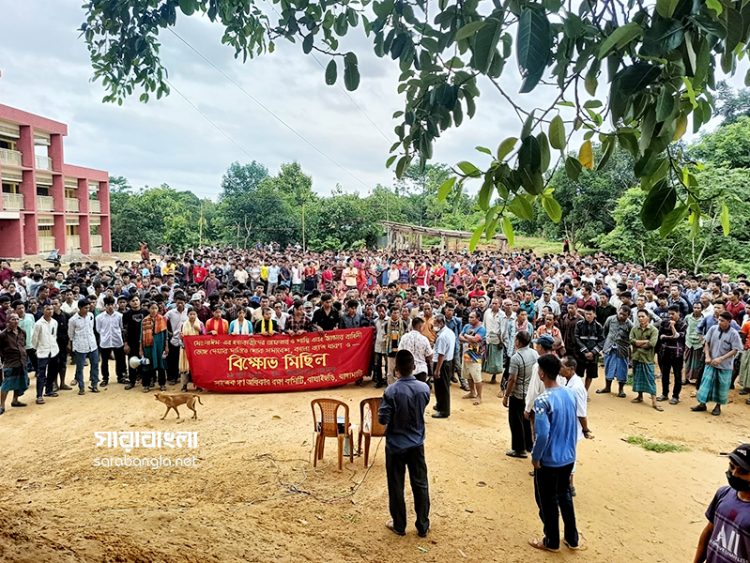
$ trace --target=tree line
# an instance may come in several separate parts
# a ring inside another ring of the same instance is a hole
[[[470,231],[483,224],[482,194],[471,195],[463,191],[439,192],[454,172],[445,163],[409,167],[402,178],[389,186],[378,185],[366,194],[346,192],[338,185],[327,197],[314,192],[312,178],[296,163],[283,164],[275,175],[262,164],[254,161],[246,164],[232,163],[224,174],[218,200],[200,199],[194,193],[165,185],[134,190],[123,177],[111,178],[113,248],[115,252],[132,251],[142,239],[154,247],[166,244],[177,250],[202,244],[229,244],[248,247],[258,243],[300,244],[313,251],[376,246],[383,232],[380,222],[385,220]],[[696,143],[674,145],[694,167],[705,197],[696,203],[701,206],[700,225],[685,221],[678,206],[657,230],[647,230],[640,214],[649,192],[642,189],[633,171],[632,155],[622,149],[612,151],[605,166],[598,169],[580,169],[574,179],[560,169],[548,182],[561,209],[561,221],[552,222],[542,200],[523,200],[511,222],[515,232],[557,240],[568,239],[575,250],[600,249],[626,261],[654,265],[660,269],[683,268],[696,273],[714,269],[734,273],[750,270],[750,257],[747,251],[750,232],[750,101],[744,90],[736,94],[727,88],[722,95],[725,121],[714,132],[704,135]],[[606,147],[594,146],[597,159]]]

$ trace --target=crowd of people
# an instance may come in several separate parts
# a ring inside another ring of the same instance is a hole
[[[604,379],[594,392],[627,398],[626,387],[632,385],[632,403],[648,402],[658,412],[685,399],[685,385],[695,385],[693,411],[720,415],[733,385],[744,396],[750,391],[750,284],[744,275],[732,280],[724,273],[693,275],[683,271],[660,273],[648,267],[618,262],[602,254],[580,257],[572,254],[538,255],[530,251],[473,253],[429,251],[304,252],[298,247],[259,246],[252,250],[214,247],[190,250],[178,256],[163,248],[154,258],[143,243],[140,260],[115,262],[111,267],[88,261],[60,268],[27,263],[15,271],[8,262],[0,263],[0,357],[4,365],[0,414],[5,412],[7,394],[12,393],[11,407],[27,406],[20,399],[29,386],[29,373],[36,372],[36,404],[69,390],[66,366],[75,365],[74,384],[80,395],[86,394],[85,369],[89,369],[89,393],[110,384],[110,359],[114,358],[114,380],[128,389],[190,385],[190,365],[184,349],[185,335],[292,335],[343,328],[375,327],[369,380],[380,389],[398,380],[398,352],[411,352],[414,378],[433,386],[436,399],[433,418],[448,418],[451,413],[450,383],[459,383],[474,406],[486,399],[485,384],[499,383],[512,437],[509,457],[532,457],[535,466],[560,469],[547,475],[540,488],[557,498],[564,487],[572,497],[574,464],[569,452],[546,449],[533,454],[552,434],[544,413],[561,408],[554,387],[568,388],[577,422],[577,438],[591,437],[587,414],[588,396],[593,380]],[[535,547],[554,548],[559,541],[546,536]],[[565,541],[575,548],[578,536],[570,532]],[[570,521],[573,502],[560,507]]]

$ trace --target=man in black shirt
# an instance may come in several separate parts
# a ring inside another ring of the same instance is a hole
[[[53,392],[59,390],[71,390],[72,388],[65,383],[67,364],[66,360],[68,347],[68,322],[69,318],[61,309],[61,301],[58,297],[52,299],[53,312],[52,317],[58,324],[57,337],[56,337],[59,350],[57,358],[51,363],[48,374],[48,380],[54,381],[58,389],[53,388]],[[59,383],[56,382],[59,376]]]
[[[124,348],[125,353],[129,358],[132,354],[137,356],[140,344],[141,323],[149,311],[141,307],[140,299],[136,293],[130,299],[129,308],[123,316],[124,339],[125,343]],[[129,383],[125,387],[126,390],[132,389],[136,383],[140,368],[134,369],[128,365]]]
[[[332,306],[333,298],[331,294],[327,293],[322,295],[321,300],[321,307],[313,313],[312,324],[316,326],[319,330],[328,331],[338,328],[340,323],[340,313]]]

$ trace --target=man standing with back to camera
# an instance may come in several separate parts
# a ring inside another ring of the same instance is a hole
[[[426,537],[430,527],[429,516],[430,506],[427,469],[424,454],[424,440],[425,436],[424,413],[430,397],[430,390],[427,384],[416,379],[413,374],[415,366],[413,354],[406,350],[398,350],[395,359],[395,369],[397,380],[386,389],[378,413],[379,422],[386,426],[386,468],[389,498],[389,508],[392,519],[385,526],[399,536],[404,536],[406,527],[406,509],[404,497],[405,470],[408,466],[416,515],[416,528],[420,537]]]

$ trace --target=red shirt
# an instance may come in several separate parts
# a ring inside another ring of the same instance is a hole
[[[224,319],[216,319],[212,317],[205,324],[206,333],[210,334],[215,330],[217,335],[224,335],[228,334],[228,322]]]
[[[206,278],[208,274],[207,269],[201,266],[195,266],[193,269],[193,276],[194,282],[199,284],[203,282]]]
[[[727,301],[725,305],[726,310],[731,313],[735,321],[739,323],[743,317],[745,309],[745,304],[742,300],[738,300],[736,304],[731,302],[732,301]]]

